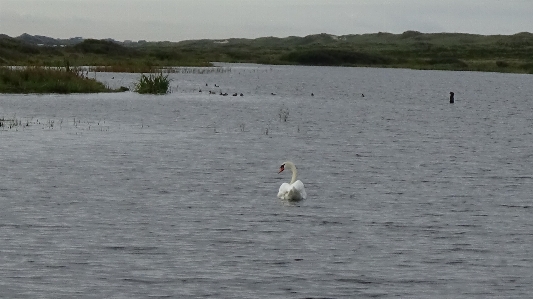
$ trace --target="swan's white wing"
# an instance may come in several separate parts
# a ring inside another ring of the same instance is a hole
[[[299,195],[300,198],[297,200],[302,200],[306,199],[307,196],[306,193],[304,186],[304,184],[299,180],[296,181],[296,182],[292,184],[293,188],[294,189],[298,191]]]
[[[277,197],[281,199],[286,199],[285,197],[290,191],[291,187],[288,183],[284,183],[280,186]]]
[[[278,197],[281,199],[294,201],[298,201],[306,199],[306,194],[303,183],[299,180],[294,183],[290,185],[287,183],[283,183],[280,187],[278,194]]]

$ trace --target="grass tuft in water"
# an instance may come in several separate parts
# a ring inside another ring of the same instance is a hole
[[[164,75],[162,72],[158,74],[149,74],[148,76],[141,74],[139,81],[135,85],[135,92],[142,94],[165,94],[169,92],[170,79],[168,79],[168,75]]]
[[[289,115],[289,108],[284,105],[280,108],[278,114],[280,121],[287,122]]]

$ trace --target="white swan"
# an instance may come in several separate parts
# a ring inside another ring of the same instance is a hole
[[[305,200],[307,195],[305,190],[304,185],[300,180],[296,180],[297,176],[297,171],[295,166],[291,161],[287,161],[282,164],[278,173],[284,172],[285,167],[289,167],[292,172],[292,178],[289,184],[288,183],[284,183],[280,186],[278,194],[278,198],[290,201],[298,201]]]

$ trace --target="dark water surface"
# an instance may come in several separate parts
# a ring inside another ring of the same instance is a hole
[[[533,77],[529,75],[349,68],[232,65],[219,72],[193,70],[171,74],[173,93],[163,96],[144,96],[132,93],[83,95],[0,95],[0,118],[19,120],[20,125],[0,127],[0,298],[469,298],[527,298],[533,295],[533,141]],[[290,180],[290,173],[276,174],[280,164],[287,159],[295,162],[309,198],[300,205],[288,205],[275,197],[281,183]],[[102,73],[95,76],[112,86],[131,85],[138,74]],[[455,91],[455,105],[448,104],[448,92]]]

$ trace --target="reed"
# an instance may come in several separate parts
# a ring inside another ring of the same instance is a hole
[[[284,105],[279,109],[278,115],[280,120],[280,121],[287,122],[289,115],[289,108]]]
[[[101,66],[89,66],[88,69],[89,72],[106,72],[129,73],[163,73],[200,74],[225,73],[231,72],[231,67],[165,67],[161,66],[139,65],[105,65]]]
[[[92,72],[107,72],[128,73],[146,73],[159,72],[160,70],[159,68],[151,67],[153,66],[133,65],[108,65],[104,66],[92,66],[88,67],[89,71]]]
[[[168,79],[168,75],[164,75],[161,71],[159,74],[149,74],[148,76],[141,74],[139,81],[135,85],[134,91],[141,94],[165,94],[169,92],[170,79]]]
[[[166,73],[172,73],[193,74],[202,74],[221,73],[225,73],[230,72],[232,71],[230,67],[171,67],[167,68],[163,68]]]

